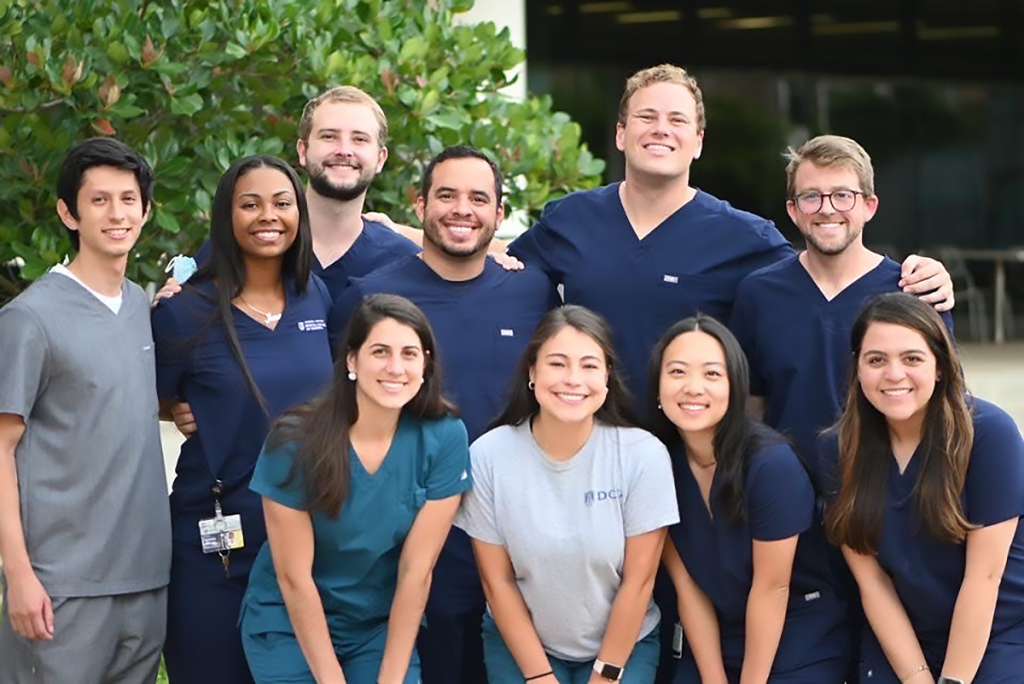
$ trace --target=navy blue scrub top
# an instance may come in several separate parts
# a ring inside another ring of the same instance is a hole
[[[331,312],[330,329],[334,349],[351,314],[364,296],[377,293],[389,293],[404,296],[421,308],[429,321],[437,342],[446,394],[457,403],[471,442],[485,432],[488,424],[503,410],[513,372],[526,345],[543,315],[561,303],[557,292],[548,279],[538,270],[507,271],[488,258],[482,273],[469,281],[446,281],[416,256],[410,256],[377,270],[371,275],[351,281],[349,289]]]
[[[939,541],[932,537],[919,517],[913,491],[918,478],[920,460],[916,452],[901,476],[895,457],[890,464],[886,501],[876,559],[891,578],[933,672],[943,663],[955,605],[966,569],[966,545]],[[973,407],[974,441],[961,499],[966,517],[973,525],[988,526],[1024,515],[1024,442],[1012,418],[1005,411],[990,403],[976,398],[971,400]],[[999,589],[990,640],[1024,645],[1024,526],[1018,524]],[[827,500],[834,499],[838,486],[838,441],[835,433],[830,431],[819,440],[822,476]]]
[[[225,515],[241,513],[247,553],[254,556],[265,534],[261,503],[246,487],[270,424],[278,414],[309,400],[329,384],[332,368],[326,324],[331,299],[324,284],[312,274],[304,296],[299,297],[292,281],[285,280],[286,310],[273,331],[233,307],[233,320],[246,362],[269,407],[266,414],[251,390],[230,347],[222,323],[208,325],[215,309],[213,286],[209,281],[187,285],[179,294],[159,302],[152,317],[156,354],[158,396],[167,399],[180,399],[190,403],[198,431],[183,443],[178,461],[171,499],[175,539],[200,545],[197,520],[213,516],[212,486],[217,478],[224,482],[225,492],[221,499]]]
[[[697,482],[688,465],[684,446],[679,442],[670,449],[674,465],[681,522],[669,528],[669,534],[691,577],[714,605],[720,628],[724,661],[732,670],[742,665],[747,601],[753,578],[753,541],[776,541],[800,535],[793,565],[786,621],[773,666],[773,673],[798,670],[801,664],[845,655],[850,640],[844,626],[846,607],[836,593],[836,585],[827,560],[825,538],[816,511],[815,494],[806,470],[789,445],[782,443],[765,446],[751,455],[744,484],[746,519],[740,523],[733,523],[718,501],[721,482],[717,471],[713,479],[710,497],[712,516],[708,512]]]
[[[364,276],[381,267],[403,257],[420,253],[420,247],[413,242],[382,224],[363,219],[363,230],[344,255],[324,268],[314,254],[312,262],[313,271],[325,284],[333,301],[338,301],[347,286],[349,279]],[[195,256],[197,262],[201,264],[208,259],[210,252],[210,245],[207,241]]]
[[[736,208],[702,191],[641,240],[635,234],[619,198],[619,182],[594,190],[578,192],[547,204],[540,221],[513,242],[508,251],[531,267],[541,269],[557,284],[564,284],[565,303],[584,305],[605,317],[613,328],[620,367],[643,413],[649,360],[654,345],[666,329],[679,320],[701,311],[727,323],[739,282],[751,272],[793,254],[791,246],[771,222]]]
[[[331,518],[321,511],[311,513],[315,550],[311,574],[320,594],[327,623],[336,649],[343,651],[363,644],[387,623],[397,583],[398,565],[404,542],[419,511],[427,501],[444,499],[467,491],[472,484],[466,427],[454,417],[421,421],[403,412],[388,452],[378,470],[372,475],[367,472],[353,449],[349,452],[350,491],[337,518]],[[269,544],[265,542],[254,565],[243,606],[246,629],[254,633],[293,633],[292,627],[273,567]],[[250,485],[254,492],[295,510],[308,510],[306,489],[301,474],[285,486],[294,461],[295,442],[261,452]]]
[[[767,406],[764,422],[790,437],[815,478],[814,471],[817,464],[815,445],[821,431],[836,422],[845,404],[849,369],[852,328],[865,302],[875,295],[900,291],[901,264],[887,258],[830,300],[826,299],[797,256],[793,256],[753,273],[740,283],[729,326],[741,345],[749,361],[751,394],[765,398]],[[948,312],[941,315],[952,332],[952,320]]]

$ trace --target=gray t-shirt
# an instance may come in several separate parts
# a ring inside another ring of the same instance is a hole
[[[596,658],[622,577],[626,539],[679,522],[678,510],[670,459],[665,447],[653,436],[639,429],[611,427],[597,424],[583,448],[571,460],[560,462],[549,459],[534,440],[528,422],[518,427],[502,426],[480,437],[470,448],[475,485],[463,499],[455,524],[479,541],[505,547],[514,566],[518,587],[530,612],[535,629],[547,653],[573,662]],[[651,600],[639,635],[641,639],[657,626],[660,612]]]
[[[117,315],[73,279],[49,272],[0,311],[0,412],[23,416],[27,427],[15,451],[22,521],[29,557],[37,576],[52,597],[78,597],[124,594],[166,586],[170,577],[170,516],[159,432],[154,353],[148,300],[141,288],[127,280],[122,287],[123,303]]]

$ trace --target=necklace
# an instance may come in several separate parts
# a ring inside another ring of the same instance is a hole
[[[717,459],[713,459],[707,463],[702,463],[694,459],[694,463],[696,463],[700,468],[705,469],[711,468],[717,464]]]
[[[239,298],[249,309],[258,314],[264,316],[264,325],[268,326],[279,321],[283,317],[283,312],[277,313],[270,313],[257,308],[247,301],[243,295],[239,294]]]

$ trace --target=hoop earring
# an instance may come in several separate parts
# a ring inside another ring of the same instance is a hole
[[[529,380],[531,381],[528,381],[528,389],[532,391],[535,390],[535,383],[533,380]]]
[[[357,378],[357,374],[353,371],[349,371],[347,375],[347,376],[349,380],[354,382]]]

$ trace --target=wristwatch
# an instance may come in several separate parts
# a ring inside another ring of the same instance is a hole
[[[940,676],[936,684],[965,684],[963,680],[958,679],[944,676]]]
[[[609,664],[598,659],[594,661],[593,670],[601,677],[610,681],[616,682],[621,679],[624,669],[623,667]]]

